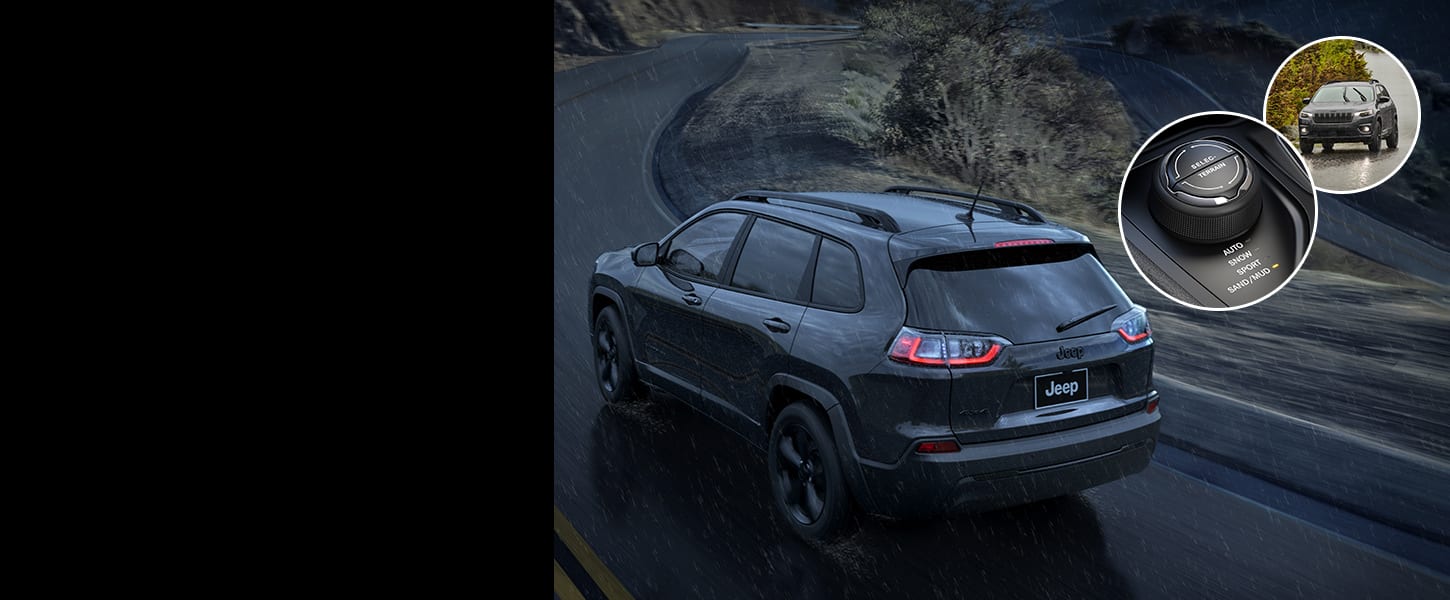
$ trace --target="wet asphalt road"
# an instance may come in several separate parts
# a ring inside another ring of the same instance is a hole
[[[1312,154],[1305,157],[1316,188],[1334,192],[1347,192],[1376,186],[1394,174],[1408,157],[1415,145],[1420,118],[1419,96],[1413,92],[1413,84],[1393,58],[1386,54],[1366,53],[1365,57],[1372,74],[1386,86],[1397,106],[1400,131],[1399,147],[1393,150],[1384,145],[1380,152],[1371,152],[1364,143],[1338,143],[1333,151],[1326,151],[1322,145],[1316,145]]]
[[[1357,190],[1376,185],[1383,181],[1401,165],[1410,150],[1402,136],[1400,147],[1396,149],[1385,147],[1378,153],[1369,151],[1366,145],[1361,143],[1336,143],[1334,150],[1326,151],[1322,145],[1316,145],[1312,154],[1305,157],[1314,183],[1320,189],[1331,191]]]
[[[1298,598],[1433,598],[1450,596],[1450,583],[1398,560],[1155,464],[1143,473],[1057,502],[942,521],[894,524],[866,518],[856,536],[827,547],[812,547],[789,535],[770,510],[763,456],[710,421],[669,399],[616,409],[604,407],[592,379],[586,320],[587,277],[599,252],[661,237],[675,222],[656,198],[648,166],[654,138],[674,108],[692,94],[728,76],[743,55],[745,42],[779,34],[696,36],[672,41],[657,50],[555,74],[554,159],[554,503],[636,597],[801,598],[903,597]]]

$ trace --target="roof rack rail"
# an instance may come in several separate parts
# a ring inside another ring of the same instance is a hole
[[[1020,202],[982,195],[944,189],[918,186],[893,186],[886,189],[885,193],[896,193],[910,196],[912,192],[928,193],[963,198],[969,200],[979,200],[994,204],[1004,209],[1013,209],[1018,213],[1038,222],[1047,222],[1046,218],[1038,211],[1030,206]],[[958,204],[968,204],[954,200],[946,200]]]
[[[856,215],[864,225],[892,233],[900,233],[900,227],[893,217],[881,210],[841,201],[805,194],[765,190],[748,190],[735,195],[730,199],[768,203],[769,198],[834,209]]]

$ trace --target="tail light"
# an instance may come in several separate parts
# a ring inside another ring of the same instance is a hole
[[[918,444],[916,451],[919,454],[951,453],[960,451],[960,446],[955,440],[944,440],[942,441],[924,441]]]
[[[892,360],[910,364],[934,366],[975,366],[991,364],[1006,344],[1005,340],[993,337],[922,332],[909,328],[903,328],[892,344],[889,356]]]
[[[1135,306],[1132,310],[1116,320],[1113,327],[1125,341],[1131,344],[1137,343],[1149,338],[1152,334],[1145,308]]]

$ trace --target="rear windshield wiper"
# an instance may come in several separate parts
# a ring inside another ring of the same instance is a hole
[[[1066,321],[1056,326],[1056,332],[1061,333],[1111,310],[1116,309],[1119,305],[1113,304],[1095,310],[1083,316]]]

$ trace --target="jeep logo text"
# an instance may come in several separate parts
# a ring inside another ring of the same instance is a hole
[[[1078,382],[1074,381],[1066,383],[1051,383],[1044,392],[1047,397],[1063,395],[1072,396],[1076,394],[1080,388]]]

